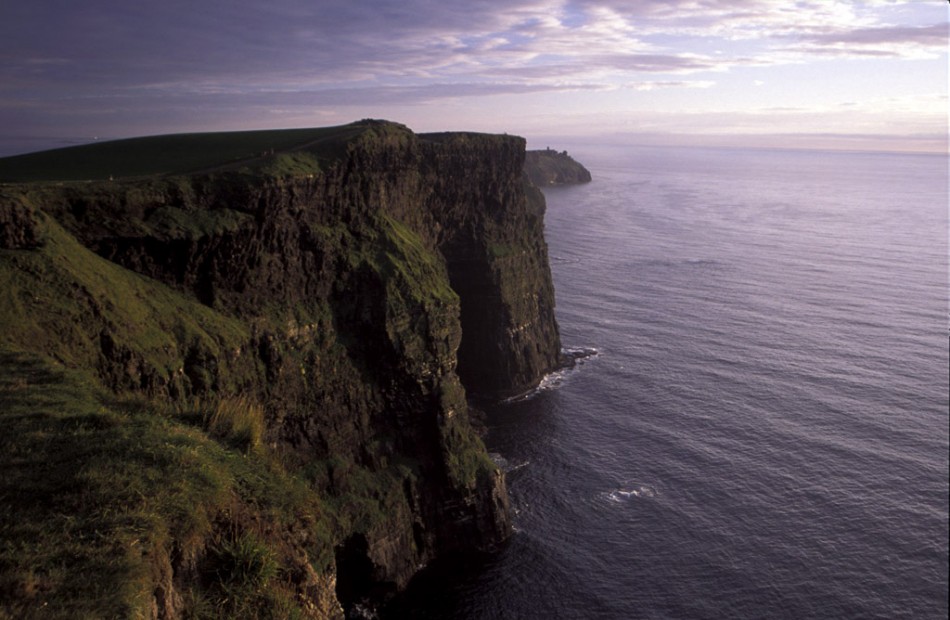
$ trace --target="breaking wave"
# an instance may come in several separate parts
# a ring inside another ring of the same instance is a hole
[[[560,388],[571,375],[588,360],[600,356],[599,350],[592,347],[564,347],[561,351],[559,368],[545,375],[536,387],[524,393],[505,399],[504,403],[518,402],[528,400],[543,392]]]
[[[658,495],[657,489],[651,485],[639,483],[629,483],[618,488],[603,492],[599,496],[607,502],[617,504],[626,503],[638,499],[649,499]]]

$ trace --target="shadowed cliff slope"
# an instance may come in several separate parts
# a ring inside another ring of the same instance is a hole
[[[497,399],[529,388],[558,363],[559,344],[543,229],[543,196],[523,179],[524,141],[516,137],[469,134],[417,135],[394,123],[366,121],[339,128],[204,136],[215,155],[193,153],[203,142],[194,136],[173,136],[0,160],[0,178],[21,182],[0,187],[0,315],[2,319],[0,399],[7,429],[1,456],[5,473],[0,514],[0,609],[15,616],[142,615],[160,618],[233,616],[322,618],[403,587],[418,567],[447,552],[496,549],[510,532],[505,481],[468,422],[466,393]],[[115,153],[135,153],[131,164]]]

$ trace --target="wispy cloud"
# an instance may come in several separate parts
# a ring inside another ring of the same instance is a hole
[[[947,44],[947,23],[918,27],[880,25],[860,8],[863,3],[769,0],[575,0],[471,0],[465,3],[428,0],[326,0],[316,4],[299,0],[277,0],[268,3],[213,0],[128,3],[115,0],[80,6],[54,0],[37,0],[14,8],[0,26],[0,76],[51,80],[50,89],[105,89],[156,84],[242,84],[275,90],[279,87],[408,78],[443,80],[447,77],[496,76],[505,71],[539,80],[547,71],[553,79],[585,72],[697,72],[748,64],[748,54],[705,55],[682,47],[683,40],[662,41],[662,37],[716,37],[725,42],[752,39],[773,39],[788,50],[792,40],[798,53],[900,54],[902,50]]]
[[[651,81],[633,82],[625,86],[638,91],[650,91],[659,89],[680,88],[686,88],[701,89],[710,88],[716,85],[716,82],[709,80],[699,80],[695,81]]]
[[[813,34],[801,37],[805,40],[820,44],[850,44],[854,45],[907,44],[930,46],[946,46],[950,32],[950,26],[946,23],[925,26],[890,26],[859,29],[829,33]]]
[[[940,52],[945,52],[950,38],[950,27],[947,22],[923,26],[885,26],[803,34],[795,37],[806,46],[803,51],[809,53],[862,56],[918,57],[922,55],[932,56]]]

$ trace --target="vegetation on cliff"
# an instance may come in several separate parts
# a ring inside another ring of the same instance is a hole
[[[275,453],[262,446],[262,411],[258,405],[232,396],[238,385],[179,399],[158,398],[157,377],[182,375],[185,345],[223,356],[248,338],[246,327],[164,286],[106,261],[83,247],[54,220],[36,212],[43,246],[30,250],[0,249],[0,320],[4,326],[0,355],[0,409],[6,431],[0,439],[0,468],[5,473],[0,488],[0,590],[4,611],[12,617],[174,617],[183,613],[219,617],[231,614],[289,618],[300,607],[295,591],[331,572],[336,524],[315,493],[283,467]],[[237,582],[216,564],[251,538],[276,569],[254,584]],[[304,527],[308,538],[295,548],[282,540],[283,532]]]
[[[243,132],[178,134],[111,141],[57,149],[4,158],[0,167],[0,182],[97,181],[112,179],[153,177],[157,175],[188,174],[206,170],[239,169],[279,174],[296,172],[294,162],[301,159],[306,160],[308,169],[318,163],[318,156],[328,163],[340,155],[339,150],[346,140],[360,133],[360,127],[348,125],[341,127],[306,129],[248,131]]]
[[[503,479],[468,422],[466,391],[499,396],[525,388],[556,364],[559,347],[542,226],[543,203],[521,179],[524,143],[518,138],[461,134],[421,137],[393,123],[369,121],[338,128],[140,139],[0,160],[0,198],[0,415],[7,430],[0,444],[0,617],[340,617],[343,608],[402,588],[419,566],[448,551],[494,549],[505,540],[510,527]],[[484,374],[476,366],[484,361],[500,371]]]

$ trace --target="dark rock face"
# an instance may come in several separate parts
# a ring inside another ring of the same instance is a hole
[[[590,182],[592,178],[590,172],[582,165],[568,155],[566,151],[558,152],[549,148],[545,150],[527,151],[524,170],[528,178],[537,186],[577,184]]]
[[[491,398],[510,396],[532,388],[544,374],[557,367],[560,341],[554,314],[554,295],[543,232],[544,198],[538,190],[519,177],[524,164],[524,143],[520,138],[484,137],[467,134],[427,136],[426,152],[433,190],[429,210],[437,217],[427,228],[458,220],[462,226],[442,226],[436,244],[445,257],[452,285],[461,298],[462,341],[459,351],[459,374],[471,396]],[[449,175],[439,174],[439,169],[452,171]]]
[[[39,230],[37,215],[33,209],[26,204],[14,202],[6,205],[0,209],[0,249],[33,249],[42,245],[42,236]]]
[[[554,315],[554,296],[543,233],[544,196],[523,178],[524,140],[515,137],[468,134],[417,135],[393,123],[367,123],[338,160],[319,173],[295,177],[249,179],[233,173],[94,186],[68,186],[55,191],[42,208],[97,254],[185,293],[246,326],[250,337],[241,347],[221,352],[210,341],[181,342],[180,367],[171,371],[151,365],[105,326],[99,336],[98,374],[113,388],[181,399],[208,394],[249,393],[266,405],[268,439],[309,475],[315,488],[330,498],[370,497],[373,509],[345,509],[341,527],[347,531],[337,550],[338,592],[344,607],[403,587],[420,566],[448,551],[492,551],[505,542],[511,528],[503,473],[489,461],[468,420],[466,394],[495,399],[527,390],[558,365],[560,342]],[[30,245],[30,213],[13,210],[0,223],[0,244]]]

